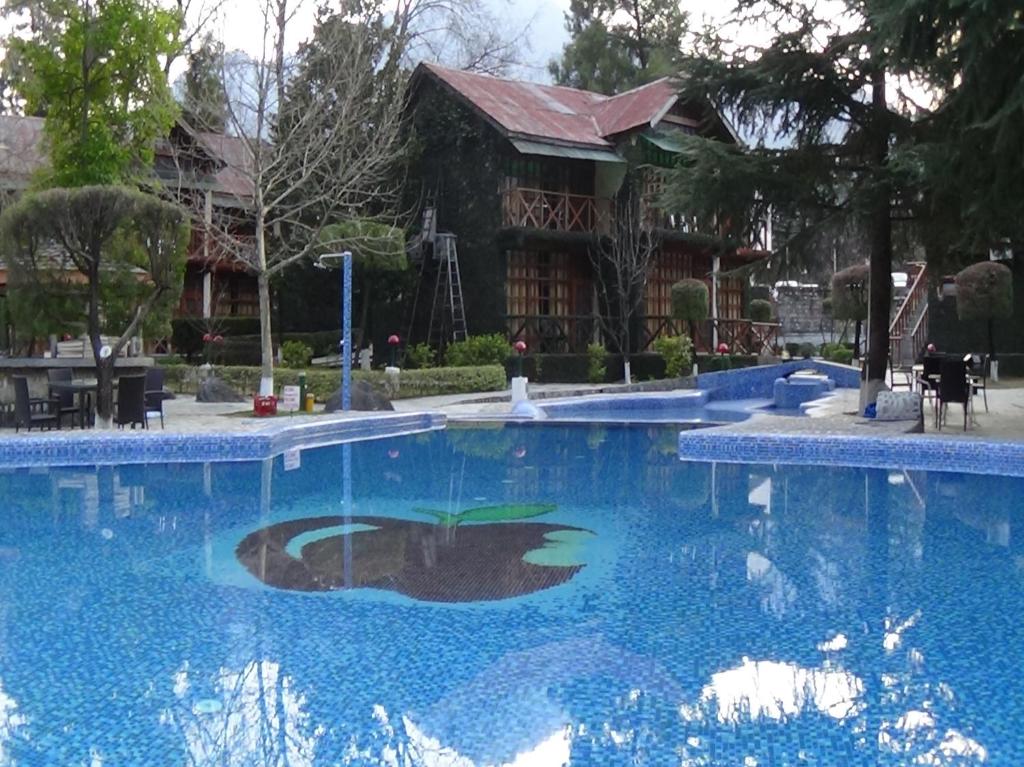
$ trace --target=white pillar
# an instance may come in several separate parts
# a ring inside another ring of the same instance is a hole
[[[202,290],[202,315],[205,320],[212,316],[212,273],[208,271],[204,271],[203,275]]]

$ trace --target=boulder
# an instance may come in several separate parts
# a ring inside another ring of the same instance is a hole
[[[196,402],[215,403],[220,403],[243,402],[245,398],[223,381],[214,377],[209,377],[200,382],[197,387]]]
[[[359,411],[393,411],[394,407],[384,392],[365,381],[353,381],[351,387],[351,409]],[[340,389],[333,393],[326,403],[325,412],[336,412],[341,410],[341,394]]]

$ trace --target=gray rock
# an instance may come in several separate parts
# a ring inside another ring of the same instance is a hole
[[[387,396],[382,391],[366,381],[353,381],[351,391],[351,409],[361,411],[393,411],[394,408]],[[328,400],[324,412],[335,412],[341,410],[341,393],[339,388]]]
[[[196,402],[217,403],[243,402],[245,398],[223,381],[214,377],[209,377],[200,382],[197,387]]]

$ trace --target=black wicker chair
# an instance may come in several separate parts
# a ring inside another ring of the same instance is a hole
[[[119,428],[129,425],[134,429],[136,424],[146,429],[145,376],[121,376],[118,380],[117,410],[115,420]]]
[[[60,428],[59,411],[59,400],[52,398],[47,399],[30,397],[27,378],[20,376],[15,376],[13,380],[15,392],[15,428],[17,433],[22,426],[30,431],[34,425],[43,428]]]
[[[159,415],[161,428],[164,428],[164,420],[163,401],[168,398],[168,394],[164,390],[164,370],[160,368],[149,368],[145,374],[145,403],[146,427],[148,428],[148,417]]]
[[[75,400],[75,395],[73,391],[55,391],[51,388],[49,393],[50,397],[59,401],[58,412],[58,417],[62,423],[65,416],[70,416],[72,428],[78,420],[80,426],[84,426],[81,422],[83,409]],[[71,369],[51,369],[47,370],[48,382],[51,386],[57,383],[71,383],[73,379]]]
[[[963,359],[947,358],[942,361],[938,390],[938,428],[941,428],[946,416],[947,407],[951,403],[958,403],[963,406],[964,416],[964,431],[967,430],[971,391],[970,383],[967,376],[967,364]]]

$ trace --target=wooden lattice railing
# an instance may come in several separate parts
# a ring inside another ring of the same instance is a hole
[[[577,232],[598,231],[607,221],[608,213],[602,212],[598,197],[519,187],[505,189],[503,197],[503,226]]]

